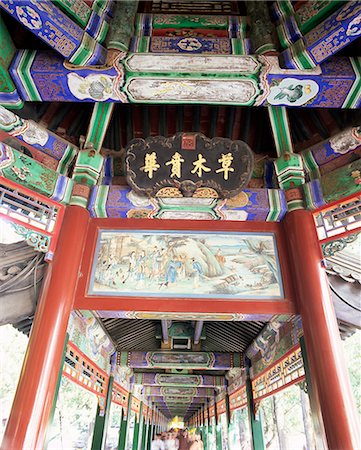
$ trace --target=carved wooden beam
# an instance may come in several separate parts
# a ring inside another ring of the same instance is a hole
[[[177,387],[177,386],[194,388],[195,387],[201,387],[212,388],[217,386],[224,387],[226,383],[224,376],[198,375],[170,374],[144,373],[134,373],[134,380],[136,384],[141,384],[145,386],[173,387]]]
[[[252,106],[330,107],[339,108],[357,108],[361,102],[359,83],[361,72],[360,58],[335,57],[329,59],[322,65],[310,70],[289,70],[281,68],[276,56],[227,55],[200,55],[156,53],[130,53],[123,59],[115,58],[111,66],[81,68],[65,63],[61,57],[51,52],[22,50],[17,52],[10,69],[11,76],[23,100],[30,101],[69,101],[137,103],[197,103]]]
[[[216,370],[228,370],[234,367],[241,367],[242,361],[242,353],[224,353],[202,352],[187,352],[165,351],[143,352],[129,351],[131,352],[120,352],[120,365],[127,366],[131,368],[152,368],[193,369]]]
[[[103,47],[92,37],[52,3],[50,1],[42,2],[33,2],[29,0],[0,0],[0,7],[39,38],[72,63],[79,65],[85,65],[104,64],[106,59],[106,49]]]

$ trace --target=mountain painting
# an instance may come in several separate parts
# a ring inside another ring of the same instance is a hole
[[[101,230],[99,234],[88,294],[105,296],[168,297],[244,299],[272,299],[283,298],[283,289],[275,239],[272,233],[255,234],[257,233],[172,231],[124,230],[109,231]]]

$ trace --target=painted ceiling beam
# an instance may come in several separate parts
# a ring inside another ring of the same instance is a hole
[[[234,220],[281,221],[287,210],[284,192],[276,189],[244,189],[237,199],[222,200],[214,199],[195,199],[187,198],[186,200],[179,198],[175,206],[173,198],[170,202],[167,198],[156,197],[147,203],[146,199],[142,206],[134,204],[128,194],[131,190],[129,186],[105,185],[93,187],[88,206],[92,217],[105,218],[126,218],[137,216],[141,212],[143,218],[146,211],[147,218],[162,218],[166,219],[174,217],[181,207],[185,211],[189,210],[194,217],[197,208],[199,219]],[[181,320],[185,320],[182,315]],[[107,161],[104,166],[107,167]]]
[[[23,107],[23,102],[18,93],[9,72],[9,68],[16,51],[16,48],[4,22],[2,17],[0,15],[0,49],[1,53],[0,62],[0,104],[11,108],[18,109]]]
[[[350,163],[357,157],[361,158],[361,122],[358,126],[345,129],[328,139],[314,145],[301,153],[305,169],[310,178],[313,179],[319,178],[323,175]]]
[[[81,27],[86,32],[99,43],[101,43],[105,40],[109,27],[110,18],[107,11],[90,7],[84,0],[55,0],[54,2],[67,16]],[[100,2],[94,2],[94,7]]]
[[[266,54],[269,52],[277,52],[277,44],[274,39],[275,31],[274,23],[272,23],[267,2],[263,1],[247,1],[245,4],[250,25],[250,40],[253,52],[256,54]]]
[[[134,25],[139,1],[131,0],[133,1],[120,2],[116,2],[116,7],[107,41],[107,46],[108,50],[123,52],[128,51],[131,38],[133,36],[135,28]]]
[[[358,159],[346,165],[321,176],[321,178],[312,180],[304,184],[303,189],[304,191],[306,204],[308,209],[315,209],[361,192],[361,179],[360,175],[361,171],[361,159]]]
[[[73,186],[73,181],[66,177],[38,162],[32,158],[9,146],[0,142],[1,156],[0,175],[3,175],[5,178],[54,200],[64,203],[69,202]]]
[[[145,386],[143,390],[144,395],[153,397],[170,395],[171,396],[178,397],[176,396],[183,397],[191,396],[194,397],[209,397],[214,396],[214,389],[210,388],[200,387],[196,388],[182,387],[171,387],[149,386]]]
[[[197,404],[203,403],[204,402],[206,397],[194,397],[196,398],[190,397],[174,397],[170,396],[160,397],[155,396],[153,397],[149,397],[149,400],[153,402],[155,404],[160,404],[164,403],[168,405],[191,405],[192,403]]]
[[[62,174],[66,174],[69,166],[79,151],[78,147],[60,137],[56,134],[41,126],[34,121],[21,118],[13,112],[0,105],[0,130],[10,137],[19,141],[20,145],[26,146],[34,159],[49,168],[56,170]]]
[[[344,2],[337,0],[319,2],[319,0],[310,0],[303,3],[299,7],[291,2],[278,1],[274,2],[271,8],[277,28],[276,29],[281,46],[283,49],[288,48],[297,41],[331,15],[334,11],[342,6]]]
[[[242,363],[242,353],[227,353],[205,352],[187,352],[165,351],[140,352],[134,351],[124,351],[120,353],[120,365],[129,367],[135,369],[147,368],[170,369],[193,369],[216,370],[228,370],[234,367],[241,367]]]
[[[322,63],[348,45],[360,36],[361,29],[360,18],[360,6],[359,2],[349,1],[336,11],[333,14],[307,33],[290,47],[282,52],[281,56],[281,60],[286,68],[291,69],[310,69]],[[337,35],[337,44],[330,45],[330,44]]]
[[[85,141],[84,146],[85,149],[93,149],[99,152],[101,150],[105,136],[107,132],[112,116],[114,108],[114,104],[112,103],[99,102],[94,104],[91,119],[89,124]]]
[[[0,7],[15,19],[57,52],[72,63],[78,65],[85,65],[104,64],[106,60],[106,49],[103,47],[92,37],[51,2],[33,2],[29,0],[15,0],[12,2],[5,0],[0,0]]]
[[[290,127],[287,110],[284,106],[277,107],[273,106],[268,108],[272,132],[278,157],[273,163],[278,182],[279,187],[284,190],[288,209],[290,211],[304,207],[304,201],[301,188],[305,181],[305,174],[301,155],[294,153]]]
[[[356,108],[360,106],[361,96],[359,88],[360,66],[360,58],[336,57],[331,58],[321,65],[309,70],[289,70],[280,68],[277,56],[225,55],[200,55],[156,53],[130,53],[122,59],[116,57],[111,65],[100,67],[78,67],[66,64],[61,56],[49,51],[18,50],[9,70],[12,78],[23,100],[28,101],[57,101],[116,102],[180,104],[184,103],[253,106],[278,106]]]
[[[136,384],[140,384],[144,386],[176,387],[205,387],[209,388],[216,387],[222,387],[226,386],[226,379],[222,376],[200,375],[169,374],[145,373],[134,373],[134,381]]]
[[[180,320],[189,321],[200,320],[217,322],[220,321],[261,321],[268,322],[275,318],[275,316],[270,314],[252,314],[254,315],[231,313],[210,314],[204,313],[186,313],[150,311],[108,311],[104,310],[102,311],[96,311],[98,316],[104,318],[140,319],[151,320],[159,320],[163,319],[179,321]]]

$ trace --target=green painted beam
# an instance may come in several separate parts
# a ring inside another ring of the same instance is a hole
[[[254,412],[254,406],[251,381],[248,376],[247,378],[246,384],[248,407],[248,415],[250,423],[251,437],[252,435],[253,450],[265,450],[265,446],[263,432],[262,421],[261,417],[256,418]]]
[[[285,153],[289,153],[293,152],[293,147],[290,128],[288,118],[286,107],[268,107],[268,111],[269,115],[274,139],[277,153],[279,157],[284,155]]]
[[[90,149],[91,148],[97,151],[100,151],[104,141],[105,136],[109,126],[114,108],[114,103],[109,103],[101,102],[96,104],[95,102],[92,114],[88,129],[84,148]]]
[[[103,449],[105,444],[107,425],[108,425],[110,410],[112,396],[112,392],[113,382],[114,380],[112,375],[109,378],[104,415],[100,415],[101,410],[98,404],[97,413],[94,427],[92,444],[91,449],[94,450],[98,450]]]
[[[140,407],[139,416],[139,420],[135,422],[134,434],[133,441],[132,450],[138,450],[139,446],[139,442],[141,435],[142,426],[143,418],[142,412],[143,406],[143,402],[141,402]]]
[[[124,412],[123,410],[122,415],[122,420],[119,434],[118,449],[119,450],[125,450],[127,432],[128,422],[129,417],[131,408],[132,394],[129,394],[128,401],[127,415],[125,417]]]

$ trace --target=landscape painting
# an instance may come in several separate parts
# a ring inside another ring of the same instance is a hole
[[[272,233],[198,232],[188,231],[109,230],[100,230],[92,268],[92,274],[88,294],[105,296],[168,297],[244,299],[272,299],[283,298],[283,289],[275,238]]]

